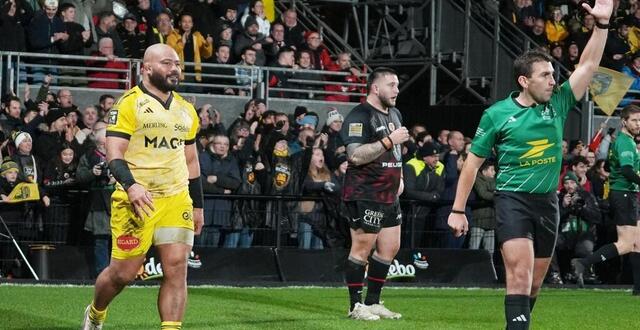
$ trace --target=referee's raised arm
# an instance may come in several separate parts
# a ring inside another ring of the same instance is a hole
[[[582,7],[595,17],[596,23],[590,38],[583,51],[576,69],[569,78],[571,88],[576,100],[580,100],[584,95],[594,73],[597,69],[601,60],[605,46],[609,28],[609,22],[613,7],[612,1],[608,0],[597,0],[595,5],[592,9],[586,2],[582,2]]]

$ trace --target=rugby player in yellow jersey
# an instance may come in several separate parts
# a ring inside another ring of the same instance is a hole
[[[83,329],[101,329],[105,319],[108,305],[125,286],[134,279],[145,258],[146,251],[154,244],[161,260],[164,276],[159,290],[158,305],[162,329],[181,329],[187,294],[186,285],[187,259],[193,244],[194,233],[199,234],[203,224],[203,195],[195,139],[199,121],[193,106],[176,93],[181,71],[179,57],[173,49],[163,44],[157,44],[148,48],[144,54],[141,83],[124,94],[109,113],[106,145],[110,171],[118,182],[117,188],[112,197],[111,217],[112,239],[112,258],[110,264],[96,279],[94,299],[85,311]]]

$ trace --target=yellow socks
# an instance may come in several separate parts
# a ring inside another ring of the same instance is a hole
[[[89,318],[92,323],[97,324],[102,324],[106,318],[107,313],[107,309],[106,309],[102,311],[97,310],[94,306],[94,303],[92,302],[89,314]]]
[[[164,330],[181,330],[182,328],[182,322],[174,321],[163,321],[161,324],[161,329]]]

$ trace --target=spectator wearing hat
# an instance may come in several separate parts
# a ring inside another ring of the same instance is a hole
[[[328,134],[327,143],[324,151],[327,164],[331,170],[335,170],[337,165],[335,159],[338,154],[342,154],[346,152],[346,149],[340,135],[340,132],[344,118],[335,107],[330,107],[330,110],[327,115],[326,123],[321,132]]]
[[[438,148],[432,143],[429,142],[422,145],[417,151],[415,157],[403,165],[403,179],[404,187],[403,198],[425,202],[435,202],[439,200],[444,190],[444,181],[442,176],[443,164],[439,162],[439,155]],[[416,203],[411,205],[411,211],[407,223],[403,222],[403,246],[412,247],[421,246],[425,233],[426,223],[429,214],[434,206],[426,203]]]
[[[86,62],[87,66],[97,68],[114,69],[125,70],[129,68],[127,62],[121,61],[116,61],[118,58],[114,52],[114,41],[108,37],[104,37],[98,41],[98,51],[93,53],[92,56],[101,57],[106,57],[106,62],[104,59],[88,60]],[[122,79],[126,76],[126,72],[120,72],[95,70],[90,72],[86,75],[91,79],[88,84],[88,87],[92,88],[115,89],[121,89],[125,88],[125,83],[112,80]]]
[[[54,160],[63,144],[68,143],[78,155],[80,147],[78,142],[72,133],[74,131],[69,130],[65,111],[58,109],[52,109],[45,115],[45,121],[48,127],[48,131],[41,133],[35,144],[35,155],[44,162],[49,162]]]
[[[122,41],[125,53],[127,58],[141,59],[147,46],[146,45],[146,34],[139,30],[136,16],[131,13],[127,13],[124,18],[122,24],[118,25],[117,31]]]
[[[333,68],[336,66],[331,59],[328,49],[323,44],[319,33],[315,31],[308,31],[304,34],[306,43],[302,47],[302,48],[310,51],[313,56],[314,70],[323,70]]]
[[[556,253],[553,258],[550,268],[550,280],[556,280],[562,269],[568,272],[570,270],[569,261],[573,258],[583,258],[592,254],[594,248],[595,236],[595,225],[601,222],[601,213],[594,195],[581,188],[579,178],[574,172],[568,171],[562,178],[562,188],[558,196],[560,216],[559,232]],[[584,280],[594,278],[593,272],[591,273]]]
[[[232,26],[226,23],[224,23],[221,27],[219,32],[218,34],[214,36],[214,41],[217,46],[225,45],[233,49],[233,43],[234,39]]]
[[[263,44],[268,43],[264,34],[259,33],[259,25],[254,16],[248,16],[243,25],[244,27],[244,31],[235,37],[233,44],[234,54],[237,58],[243,54],[243,50],[250,47],[256,51],[256,57],[255,64],[262,67],[266,62],[266,58]]]
[[[154,24],[147,28],[146,35],[146,45],[148,46],[159,43],[166,44],[168,37],[174,29],[173,28],[173,16],[170,10],[166,9],[159,12],[156,17]]]
[[[181,79],[186,82],[202,82],[202,61],[213,55],[213,39],[210,35],[205,38],[199,31],[194,30],[192,15],[184,12],[180,17],[179,30],[174,30],[169,36],[166,44],[175,49],[180,59],[182,68]],[[194,92],[199,92],[200,88],[188,87],[187,89]],[[185,65],[185,62],[192,62],[195,64]],[[184,75],[187,73],[195,73],[195,76],[191,75]]]
[[[493,200],[496,189],[495,173],[495,163],[491,160],[486,160],[479,169],[473,188],[478,205],[472,212],[474,221],[469,230],[470,239],[469,242],[469,249],[478,250],[481,244],[483,249],[488,251],[493,256],[495,244],[495,230],[496,226],[495,209],[493,205]]]
[[[221,16],[217,18],[214,24],[214,28],[213,35],[219,35],[221,31],[226,26],[232,28],[232,37],[234,40],[236,36],[242,33],[244,29],[243,26],[238,19],[238,10],[236,2],[233,0],[223,0],[219,7],[220,9]]]
[[[251,16],[255,19],[258,25],[258,32],[267,37],[270,33],[271,25],[265,14],[263,1],[259,0],[251,0],[248,12],[243,15],[241,19],[241,24],[245,25],[247,19]]]

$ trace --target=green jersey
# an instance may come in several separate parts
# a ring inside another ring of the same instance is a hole
[[[518,104],[515,99],[519,92],[512,92],[509,97],[494,104],[485,111],[481,119],[471,146],[471,152],[480,157],[486,158],[491,156],[494,148],[497,154],[496,190],[542,194],[551,192],[556,190],[558,184],[562,160],[562,144],[564,125],[570,110],[577,102],[568,81],[557,88],[548,103],[527,107]]]
[[[610,174],[609,178],[611,190],[637,192],[640,190],[638,185],[626,179],[621,172],[623,166],[631,166],[636,174],[640,169],[640,159],[634,139],[629,135],[623,132],[619,132],[614,142],[610,148],[609,152]]]

